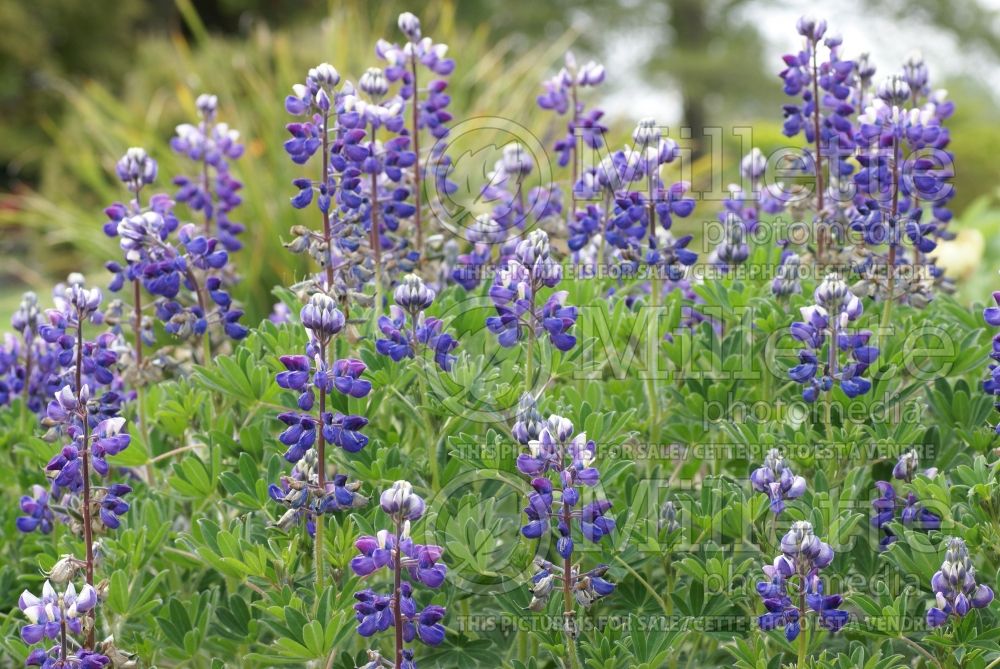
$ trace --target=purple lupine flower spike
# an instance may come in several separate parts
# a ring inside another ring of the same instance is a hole
[[[820,572],[832,562],[834,555],[832,548],[814,535],[812,525],[807,521],[797,521],[782,538],[780,544],[781,552],[772,563],[764,566],[765,580],[758,582],[756,588],[763,601],[766,612],[757,618],[760,628],[765,631],[784,627],[786,639],[791,641],[797,638],[803,625],[802,615],[813,611],[817,616],[819,625],[832,632],[840,630],[849,620],[849,613],[839,609],[842,599],[841,595],[825,595]],[[799,609],[799,603],[802,599],[807,606],[806,610]]]
[[[441,587],[447,574],[447,568],[441,561],[443,550],[440,546],[416,544],[410,537],[410,526],[424,515],[426,507],[424,500],[414,492],[412,485],[406,481],[397,481],[380,495],[380,507],[392,519],[394,530],[379,530],[375,536],[362,536],[354,543],[360,554],[349,562],[353,572],[361,578],[370,578],[384,569],[389,570],[396,586],[389,595],[381,595],[369,588],[355,593],[357,632],[364,638],[392,628],[401,629],[402,646],[396,645],[395,657],[403,661],[403,666],[413,666],[413,650],[404,646],[418,640],[427,645],[435,646],[443,642],[446,628],[441,624],[446,612],[443,607],[431,603],[419,611],[413,598],[414,588],[417,584],[433,589]],[[382,658],[379,653],[369,650],[369,657]]]
[[[862,376],[878,355],[878,348],[868,345],[872,332],[865,330],[854,333],[848,331],[847,325],[861,316],[863,307],[860,299],[852,293],[845,282],[833,275],[828,275],[817,287],[814,293],[815,305],[801,308],[803,321],[791,324],[790,330],[792,337],[804,344],[804,349],[798,353],[799,364],[789,370],[789,378],[803,385],[803,398],[808,402],[815,402],[821,392],[829,392],[836,383],[850,399],[865,393],[871,388],[871,382]],[[842,353],[850,354],[846,361],[842,360]]]
[[[897,520],[907,527],[926,530],[940,529],[942,518],[928,509],[922,504],[913,490],[907,491],[905,495],[898,494],[895,486],[890,481],[876,481],[875,485],[879,496],[872,501],[873,514],[871,520],[872,525],[882,531],[883,535],[880,541],[880,549],[883,550],[898,539],[889,524]],[[893,469],[893,478],[901,482],[908,488],[917,472],[932,478],[938,474],[936,468],[920,471],[918,453],[912,449],[901,455]]]
[[[421,349],[433,354],[435,362],[443,371],[450,371],[456,357],[451,353],[459,344],[451,335],[443,332],[443,323],[439,319],[425,316],[424,310],[430,307],[436,295],[434,290],[426,286],[418,276],[412,274],[406,276],[394,292],[395,305],[390,308],[390,316],[380,316],[378,323],[379,330],[386,338],[376,340],[376,351],[398,362],[405,358],[412,358]]]
[[[239,195],[242,185],[230,172],[230,162],[240,158],[244,151],[239,132],[222,123],[215,123],[219,101],[215,95],[202,94],[195,100],[200,119],[198,124],[182,124],[176,127],[176,135],[171,141],[171,148],[176,152],[201,165],[198,176],[179,176],[174,179],[174,184],[179,187],[176,198],[204,216],[206,233],[215,236],[226,250],[231,252],[239,250],[242,245],[237,236],[244,231],[244,226],[231,219],[231,214],[242,201]]]
[[[947,542],[946,554],[940,570],[935,573],[931,580],[931,587],[935,594],[935,606],[928,610],[926,617],[927,624],[932,628],[941,626],[947,623],[950,617],[962,618],[975,608],[985,608],[994,600],[994,592],[988,585],[976,583],[976,571],[965,542],[959,538],[950,538]]]
[[[527,539],[540,539],[554,533],[556,540],[556,550],[563,562],[558,565],[536,558],[529,610],[540,612],[546,608],[555,589],[555,580],[560,579],[564,598],[573,597],[584,609],[613,592],[615,586],[603,578],[607,571],[605,564],[586,572],[572,562],[576,552],[575,535],[596,544],[615,530],[615,519],[610,515],[611,503],[603,498],[583,503],[584,490],[598,486],[600,475],[595,467],[597,446],[584,433],[574,434],[574,426],[569,419],[555,414],[542,421],[532,397],[526,393],[520,401],[517,421],[511,430],[516,440],[527,446],[528,451],[518,456],[515,464],[521,472],[532,477],[530,482],[533,492],[529,494],[524,511],[528,521],[520,530]],[[576,639],[576,611],[564,611],[564,630],[568,640]]]
[[[551,257],[548,235],[543,230],[535,230],[519,243],[514,254],[505,268],[498,271],[489,293],[498,315],[487,318],[487,328],[496,335],[501,346],[511,347],[527,337],[537,338],[547,334],[552,344],[561,351],[567,351],[575,345],[577,338],[568,332],[576,322],[577,308],[564,305],[567,291],[556,291],[542,304],[537,300],[542,289],[555,287],[562,280],[562,266]]]
[[[29,623],[21,628],[21,640],[29,646],[45,642],[46,648],[35,649],[29,656],[27,666],[56,667],[71,667],[83,669],[100,669],[110,663],[109,658],[79,645],[69,655],[62,655],[68,646],[68,635],[80,636],[84,634],[83,617],[98,605],[97,591],[88,583],[78,592],[73,584],[69,583],[63,592],[57,592],[50,582],[46,581],[43,586],[41,598],[26,590],[20,596],[18,606]]]
[[[995,411],[1000,411],[1000,332],[993,336],[989,363],[987,371],[987,377],[982,383],[982,390],[993,398]],[[987,325],[994,327],[1000,327],[1000,291],[992,293],[996,306],[984,308],[983,318]],[[996,433],[1000,435],[1000,421],[995,428]]]

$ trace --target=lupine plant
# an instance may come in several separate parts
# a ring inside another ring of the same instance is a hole
[[[0,339],[0,442],[4,449],[0,591],[8,595],[0,665],[74,669],[318,667],[322,669],[716,667],[998,669],[994,583],[1000,564],[1000,461],[991,412],[1000,406],[1000,306],[965,306],[944,268],[954,200],[949,98],[931,87],[933,64],[914,53],[895,69],[876,64],[819,18],[798,20],[796,46],[772,84],[787,93],[783,130],[791,146],[724,149],[722,166],[690,160],[689,138],[652,118],[608,118],[596,96],[607,75],[602,64],[568,55],[556,76],[540,81],[552,45],[482,61],[441,9],[432,27],[408,11],[396,18],[400,39],[364,42],[361,30],[329,52],[273,36],[267,65],[281,89],[234,58],[224,86],[202,71],[187,78],[221,93],[178,96],[194,108],[163,107],[166,126],[146,128],[146,148],[101,145],[106,179],[82,169],[95,193],[123,192],[101,223],[81,219],[110,274],[107,294],[73,272],[66,281],[13,300],[10,332]],[[495,146],[476,147],[457,124],[490,110],[477,71],[504,88],[510,108],[539,105],[542,125]],[[263,305],[253,259],[280,243],[302,260],[279,254],[283,278]],[[291,226],[284,239],[265,239],[271,216]],[[244,89],[256,96],[247,110],[225,96]],[[452,195],[470,196],[462,212],[445,207]],[[234,119],[260,136],[242,136],[222,121]],[[101,140],[136,136],[137,122]],[[273,209],[288,181],[291,207]],[[288,112],[284,144],[271,132]]]

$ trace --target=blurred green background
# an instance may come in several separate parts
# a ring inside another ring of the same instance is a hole
[[[328,60],[350,79],[377,63],[372,47],[379,36],[397,41],[396,16],[405,9],[421,15],[425,34],[448,44],[458,64],[450,86],[456,118],[488,114],[517,120],[544,139],[553,135],[552,117],[535,108],[540,81],[558,68],[566,48],[604,61],[609,79],[596,101],[605,109],[618,145],[642,115],[698,129],[716,126],[723,128],[725,170],[733,174],[740,154],[732,127],[753,126],[753,142],[766,150],[781,146],[780,54],[796,47],[795,18],[806,11],[824,17],[844,35],[846,56],[871,50],[881,76],[895,71],[911,47],[923,48],[934,88],[947,88],[959,107],[952,125],[956,158],[960,238],[942,260],[964,278],[964,296],[979,299],[988,294],[1000,248],[1000,211],[996,204],[1000,171],[996,89],[1000,88],[1000,0],[844,0],[840,2],[777,2],[761,0],[546,0],[472,0],[434,2],[281,0],[7,0],[0,3],[0,170],[0,317],[4,320],[26,286],[44,292],[68,272],[83,267],[100,286],[107,282],[100,265],[118,254],[115,243],[100,232],[103,206],[123,196],[113,176],[114,163],[127,147],[141,144],[160,161],[160,189],[171,175],[190,169],[168,151],[174,125],[191,119],[197,94],[210,91],[220,96],[220,118],[241,131],[249,149],[234,171],[246,184],[239,218],[248,228],[239,264],[245,278],[238,292],[254,321],[269,311],[271,286],[299,277],[305,269],[279,247],[281,236],[303,216],[287,205],[291,180],[301,171],[284,156],[284,95],[311,65]],[[711,202],[697,210],[701,221],[713,215]],[[696,181],[708,172],[695,168]]]

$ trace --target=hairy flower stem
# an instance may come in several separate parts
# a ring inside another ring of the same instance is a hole
[[[90,437],[88,411],[82,395],[83,322],[84,318],[82,310],[77,310],[77,344],[75,374],[76,389],[78,408],[81,412],[83,431],[82,467],[83,485],[83,499],[82,518],[86,558],[86,582],[93,586],[94,580],[93,530],[92,523],[90,473]],[[92,648],[94,643],[94,625],[92,624],[87,636],[87,646]],[[96,621],[95,614],[92,609],[89,615]]]
[[[144,445],[149,453],[152,450],[145,412],[144,395],[144,384],[141,377],[143,362],[143,350],[141,329],[142,317],[141,313],[142,303],[141,284],[136,279],[133,283],[134,329],[134,350],[136,366],[136,382],[135,386],[138,423]],[[150,485],[154,484],[155,471],[151,462],[147,462],[145,468],[147,481]]]
[[[326,248],[326,260],[325,264],[326,284],[327,293],[333,289],[334,277],[331,248],[332,242],[332,237],[330,217],[328,211],[322,211],[323,227],[323,237]],[[324,112],[323,117],[322,142],[322,186],[327,187],[329,180],[329,137],[328,128],[329,116],[328,112]]]
[[[323,388],[319,388],[319,423],[317,429],[317,480],[320,496],[326,495],[326,478],[325,465],[326,445],[323,433],[323,417],[326,411],[326,392]],[[325,586],[324,549],[324,531],[325,520],[323,513],[317,513],[315,523],[315,567],[317,594],[321,593]],[[326,344],[320,344],[320,358],[326,360]]]
[[[576,641],[575,614],[572,591],[574,583],[571,556],[564,558],[563,565],[563,584],[564,624],[567,649],[567,669],[575,669],[578,665],[576,650]],[[568,529],[571,525],[572,518],[570,506],[564,502],[562,511],[563,521]]]
[[[373,325],[377,320],[383,309],[382,299],[383,283],[381,253],[380,225],[378,211],[377,174],[373,172],[371,176],[371,222],[370,241],[374,255],[375,267],[375,307],[373,313]]]
[[[413,147],[416,158],[416,162],[414,166],[414,194],[415,216],[416,248],[418,255],[418,269],[422,266],[424,258],[424,247],[422,221],[422,185],[421,181],[422,171],[419,143],[419,96],[417,58],[411,58],[413,95],[412,116],[412,131]]]
[[[28,403],[30,392],[30,388],[31,370],[33,361],[32,356],[32,342],[28,335],[31,330],[30,328],[25,328],[25,367],[24,384],[22,390],[23,399],[26,407]]]
[[[576,207],[576,199],[575,186],[579,177],[579,147],[576,140],[576,131],[578,124],[580,110],[578,100],[576,78],[576,73],[574,72],[571,88],[573,124],[573,131],[574,135],[573,139],[574,145],[572,153],[572,181],[570,185],[571,193],[571,207],[569,211],[569,217],[571,218],[575,215]]]
[[[402,518],[400,514],[396,519],[396,533],[394,571],[394,587],[393,606],[395,641],[395,652],[394,669],[402,669],[404,643],[403,638],[403,619],[401,607],[402,561],[401,545],[402,533]]]
[[[212,221],[213,217],[212,212],[212,198],[210,190],[209,165],[208,166],[207,156],[203,156],[202,163],[202,186],[206,199],[205,206],[204,227],[206,235],[211,236],[213,232],[212,229]],[[204,121],[201,124],[202,135],[206,134],[206,125]]]
[[[66,664],[68,653],[67,628],[66,617],[64,607],[64,602],[62,597],[60,597],[60,649],[60,659]]]
[[[190,267],[187,267],[185,275],[192,286],[197,299],[198,304],[206,321],[206,328],[202,338],[202,348],[203,364],[207,366],[211,360],[211,344],[209,330],[207,325],[208,317],[208,303],[205,297],[203,289],[196,276]]]
[[[655,366],[654,362],[659,348],[659,318],[660,284],[661,278],[658,273],[659,268],[652,269],[650,274],[651,290],[651,297],[652,339],[649,343],[649,360],[647,366],[646,390],[650,412],[650,439],[655,448],[659,443],[660,434],[659,402],[655,375],[650,370]],[[648,201],[647,203],[650,241],[651,247],[656,248],[656,224],[654,202],[654,182],[652,169],[647,168]],[[649,458],[646,463],[651,467],[653,462]]]
[[[881,322],[881,328],[884,332],[889,328],[892,310],[895,299],[894,290],[896,256],[898,228],[897,218],[898,214],[899,186],[899,141],[894,138],[892,148],[892,185],[893,193],[890,220],[891,227],[887,265],[887,277],[885,302]]]
[[[808,629],[806,617],[806,606],[804,588],[803,582],[803,591],[800,595],[799,610],[799,622],[801,626],[798,641],[798,648],[797,669],[804,669],[805,667],[808,643]]]
[[[530,393],[533,385],[533,354],[535,335],[535,330],[534,323],[530,323],[527,329],[526,358],[524,377],[525,386],[524,391]],[[534,318],[535,308],[535,295],[536,287],[532,285],[529,308],[528,312],[529,318]]]
[[[822,154],[821,153],[820,120],[820,102],[818,80],[819,69],[817,64],[818,44],[814,42],[812,53],[812,76],[814,108],[813,112],[814,126],[814,137],[816,154],[815,159],[815,175],[817,195],[817,260],[821,265],[825,260],[825,247],[826,237],[823,225],[824,195]]]

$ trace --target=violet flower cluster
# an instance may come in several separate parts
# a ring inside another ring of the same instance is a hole
[[[434,290],[426,286],[418,276],[411,274],[406,276],[394,291],[395,304],[390,309],[390,315],[380,317],[378,323],[379,330],[387,338],[376,340],[376,351],[391,358],[395,362],[414,357],[418,351],[424,350],[432,354],[435,362],[443,371],[450,371],[456,357],[451,353],[459,344],[451,335],[443,332],[443,322],[439,319],[425,316],[425,310],[431,306],[436,295]]]
[[[605,80],[605,68],[592,60],[580,66],[572,53],[566,53],[564,66],[555,76],[543,83],[545,91],[537,97],[537,103],[541,108],[553,111],[560,115],[569,114],[565,135],[555,142],[553,148],[557,152],[559,166],[564,167],[574,160],[574,179],[577,175],[576,167],[582,160],[577,154],[577,136],[581,137],[585,145],[598,150],[603,144],[603,136],[607,129],[601,122],[604,112],[594,107],[588,111],[580,99],[580,89],[599,86]]]
[[[962,618],[974,609],[987,607],[994,600],[994,592],[987,584],[977,584],[975,568],[965,542],[959,538],[950,538],[947,542],[945,558],[940,568],[931,579],[931,587],[935,595],[936,606],[929,609],[926,615],[927,626],[934,628],[944,625],[953,617]]]
[[[106,656],[88,649],[79,644],[74,646],[69,643],[71,636],[83,636],[86,632],[85,626],[93,624],[86,616],[98,606],[98,595],[93,586],[87,584],[78,592],[73,584],[69,583],[63,592],[58,592],[47,580],[43,585],[41,598],[26,590],[20,596],[18,606],[29,622],[21,628],[21,638],[28,646],[47,643],[47,647],[37,648],[31,651],[26,661],[26,666],[44,669],[102,669],[111,665],[111,660]]]
[[[789,378],[803,385],[803,398],[808,402],[815,402],[821,392],[830,392],[836,383],[850,399],[865,393],[871,388],[871,382],[862,375],[878,357],[879,349],[868,345],[871,335],[870,331],[849,332],[848,324],[858,319],[863,311],[861,300],[851,292],[846,283],[833,275],[828,275],[814,290],[815,305],[801,308],[803,321],[792,323],[790,330],[792,337],[806,345],[798,354],[799,364],[789,369]],[[841,359],[841,353],[849,354],[846,362]]]
[[[142,149],[132,147],[118,163],[118,175],[134,196],[128,204],[115,203],[105,210],[108,220],[103,229],[108,236],[119,238],[125,264],[113,261],[105,265],[114,276],[109,288],[113,293],[121,290],[127,282],[139,282],[154,299],[154,312],[168,333],[182,338],[203,337],[214,324],[232,339],[243,339],[249,330],[239,322],[244,313],[235,304],[227,289],[229,253],[219,239],[192,223],[182,224],[174,211],[174,201],[165,194],[152,195],[145,206],[140,199],[143,188],[151,184],[157,172],[156,162]],[[140,311],[139,335],[147,346],[153,342],[152,325],[141,316],[142,308],[138,295],[132,308]]]
[[[240,141],[239,132],[224,123],[215,123],[218,101],[216,95],[202,94],[195,100],[200,120],[197,124],[181,124],[176,127],[176,136],[171,139],[170,145],[175,152],[188,158],[198,165],[198,176],[176,176],[172,182],[180,188],[176,195],[177,201],[185,203],[194,211],[201,212],[204,218],[204,232],[207,237],[215,237],[228,252],[238,251],[243,246],[237,237],[244,231],[244,226],[232,220],[230,215],[241,202],[239,194],[243,184],[231,175],[229,163],[243,155],[244,148]]]
[[[806,622],[803,618],[811,612],[816,614],[819,626],[835,633],[848,622],[849,614],[839,608],[843,599],[839,594],[825,595],[821,571],[832,563],[834,555],[832,548],[815,535],[811,524],[807,521],[797,521],[782,538],[780,544],[781,552],[772,563],[763,567],[765,579],[757,583],[756,589],[763,601],[766,612],[757,618],[760,628],[765,631],[784,627],[786,639],[791,641],[797,638]]]
[[[0,346],[0,406],[9,405],[19,395],[31,412],[38,414],[43,412],[49,398],[61,387],[65,355],[58,344],[47,341],[40,336],[42,317],[37,296],[32,292],[25,292],[11,320],[14,333],[5,333]]]
[[[767,159],[756,146],[742,159],[740,167],[742,183],[729,185],[729,196],[723,203],[723,209],[718,216],[723,228],[722,238],[707,260],[724,270],[745,262],[751,252],[747,240],[757,231],[762,213],[774,215],[783,211],[786,204],[779,184],[765,185],[764,181]]]
[[[587,438],[585,433],[574,434],[573,424],[566,418],[554,415],[543,421],[532,395],[525,393],[520,400],[517,420],[512,429],[513,437],[529,451],[518,456],[516,464],[519,471],[531,477],[532,490],[525,511],[528,521],[520,530],[526,538],[539,540],[556,533],[556,551],[562,559],[561,565],[539,558],[535,562],[536,571],[532,580],[532,599],[528,609],[542,612],[547,606],[551,595],[561,590],[564,598],[565,631],[568,639],[575,639],[577,634],[572,601],[586,608],[613,592],[615,586],[605,579],[608,565],[600,565],[586,572],[573,563],[576,535],[592,543],[598,543],[615,529],[615,519],[609,515],[611,504],[608,500],[598,499],[584,503],[583,491],[598,485],[600,478],[599,472],[593,465],[596,458],[596,444]]]
[[[771,449],[766,455],[763,465],[752,472],[750,478],[753,489],[769,496],[771,511],[776,515],[780,514],[785,508],[785,501],[799,498],[806,492],[806,480],[801,476],[795,475],[791,467],[778,449]]]
[[[416,600],[416,587],[437,589],[444,583],[448,569],[441,561],[443,550],[440,546],[416,544],[410,536],[411,523],[419,520],[425,512],[425,501],[416,494],[408,481],[398,481],[380,495],[380,506],[392,521],[392,530],[379,530],[375,536],[362,536],[354,543],[360,554],[349,562],[353,573],[366,579],[386,568],[392,577],[394,588],[387,594],[381,594],[369,588],[357,592],[355,608],[358,634],[367,638],[391,628],[395,629],[395,665],[387,661],[385,667],[399,666],[415,668],[413,649],[405,647],[417,640],[429,646],[436,646],[444,640],[445,629],[441,622],[447,613],[444,607],[432,603],[420,608]],[[378,653],[370,652],[371,656],[381,658]]]
[[[289,508],[278,524],[286,528],[296,519],[304,517],[311,530],[315,529],[315,517],[320,514],[363,506],[367,501],[357,492],[360,486],[356,483],[348,483],[346,475],[339,475],[330,480],[326,479],[325,444],[333,444],[350,453],[358,452],[368,444],[368,437],[360,431],[369,423],[365,417],[328,410],[327,399],[334,391],[346,397],[363,398],[371,392],[371,382],[361,377],[367,367],[358,359],[332,359],[334,337],[343,330],[346,321],[332,297],[317,292],[301,310],[299,319],[311,336],[304,355],[286,355],[279,359],[285,369],[277,374],[276,381],[280,387],[298,393],[297,401],[298,411],[284,412],[277,417],[285,426],[278,439],[287,448],[284,458],[295,465],[290,476],[282,477],[280,484],[271,484],[269,495]]]
[[[898,539],[889,525],[893,522],[901,522],[904,526],[927,530],[939,529],[941,525],[941,518],[923,506],[914,492],[910,490],[904,496],[898,495],[894,485],[889,481],[876,481],[875,485],[881,496],[872,501],[873,513],[871,520],[872,525],[884,534],[880,540],[880,549],[884,549]],[[908,486],[918,472],[932,479],[937,473],[936,467],[919,472],[919,459],[915,450],[911,449],[901,455],[892,472],[892,477]]]
[[[575,345],[577,339],[568,332],[576,322],[577,308],[565,305],[566,291],[553,292],[544,303],[538,304],[542,289],[556,287],[563,277],[562,267],[551,255],[548,235],[543,230],[534,230],[518,244],[512,257],[504,268],[498,271],[489,293],[498,315],[486,318],[487,328],[495,334],[501,347],[511,347],[525,339],[535,340],[546,333],[554,347],[565,352]]]

